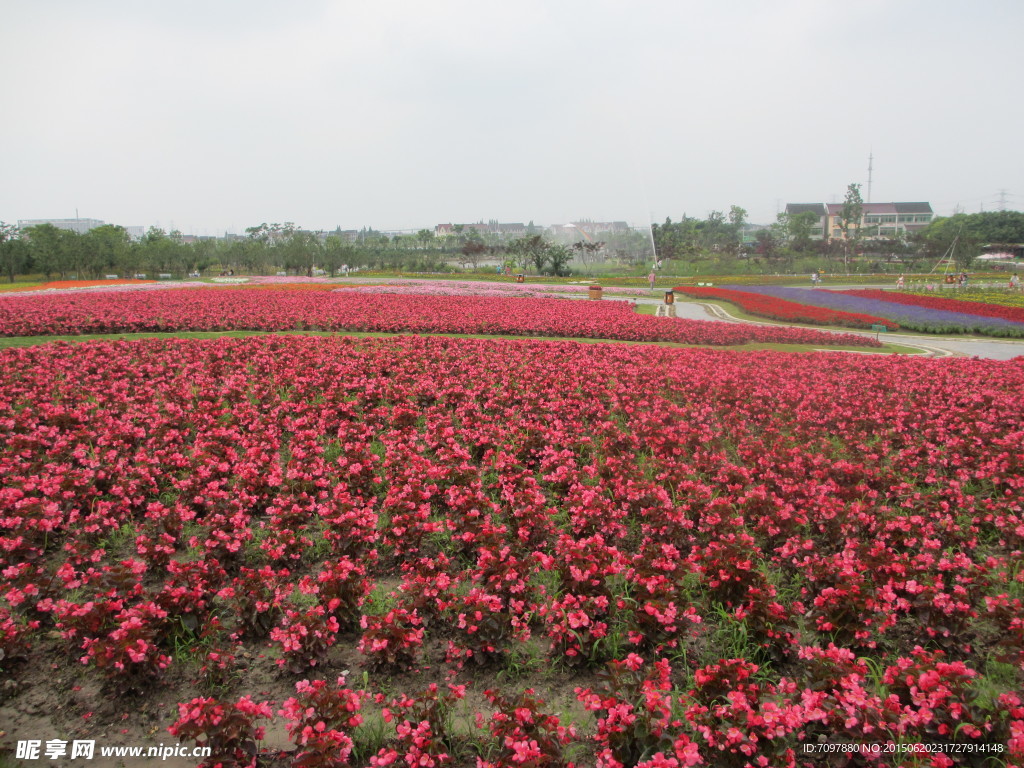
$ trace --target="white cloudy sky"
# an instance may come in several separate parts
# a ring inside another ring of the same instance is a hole
[[[516,0],[360,0],[233,1],[0,0],[3,117],[0,121],[0,220],[75,216],[212,235],[266,221],[293,221],[308,228],[412,228],[493,218],[551,224],[579,218],[625,219],[638,223],[742,205],[756,222],[771,221],[780,203],[840,200],[850,182],[867,182],[868,153],[875,155],[872,200],[930,200],[938,213],[995,209],[1002,189],[1008,208],[1024,208],[1024,153],[1021,149],[1024,4],[1017,0],[859,0],[662,0]]]

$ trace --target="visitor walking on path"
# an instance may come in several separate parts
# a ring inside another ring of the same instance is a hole
[[[650,287],[650,290],[654,290],[655,287],[656,275],[655,271],[652,269],[651,273],[648,276],[649,283]]]

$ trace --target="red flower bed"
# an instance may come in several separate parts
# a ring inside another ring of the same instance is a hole
[[[899,329],[899,325],[889,320],[872,316],[806,305],[767,295],[749,293],[744,291],[711,287],[696,287],[682,286],[672,289],[687,295],[699,298],[715,298],[728,301],[753,314],[775,320],[868,329],[872,324],[884,325],[890,331]]]
[[[899,763],[910,748],[937,765],[969,764],[983,747],[1010,764],[1024,760],[1020,572],[1024,541],[1023,358],[1009,362],[688,350],[514,340],[261,337],[202,341],[174,339],[49,345],[0,351],[0,640],[7,711],[18,713],[22,696],[59,701],[78,739],[154,724],[144,705],[157,695],[181,702],[171,734],[212,748],[207,764],[252,764],[271,725],[291,739],[263,764],[568,766],[584,745],[580,766],[805,765],[803,744],[878,744],[856,763]],[[550,667],[580,680],[574,696],[595,722],[578,733],[544,689]],[[452,708],[476,701],[476,736],[453,724]],[[361,724],[371,716],[383,734],[368,753]],[[37,728],[4,722],[10,739],[38,739]],[[115,702],[134,696],[127,705],[83,721],[98,701]]]
[[[950,311],[977,316],[998,318],[1016,322],[1024,322],[1024,308],[989,304],[977,301],[969,301],[933,296],[929,296],[871,289],[844,290],[840,292],[872,299],[876,299],[898,304]]]
[[[396,296],[323,291],[178,289],[159,292],[18,297],[0,297],[0,335],[18,336],[112,333],[119,332],[260,330],[273,331],[300,329],[343,331],[487,334],[577,337],[715,345],[739,345],[752,342],[830,345],[879,346],[874,339],[852,335],[834,335],[808,329],[771,328],[712,322],[660,319],[638,314],[625,302],[592,302],[518,297]]]

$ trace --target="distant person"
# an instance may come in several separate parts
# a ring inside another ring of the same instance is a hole
[[[650,290],[654,290],[655,287],[656,275],[655,271],[653,269],[648,276],[649,286],[650,286]]]
[[[904,286],[904,276],[901,274],[898,279],[897,278],[896,285],[897,289],[902,289]]]
[[[1015,272],[1011,277],[1009,281],[1009,288],[1014,290],[1020,288],[1020,280],[1017,274]]]

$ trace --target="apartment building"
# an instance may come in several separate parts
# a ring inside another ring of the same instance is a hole
[[[860,225],[860,236],[864,239],[889,239],[919,231],[928,225],[935,216],[929,202],[888,202],[886,203],[863,203]],[[809,212],[815,214],[818,222],[812,227],[811,238],[816,239],[843,239],[844,235],[840,226],[843,207],[842,203],[809,203],[791,204],[786,205],[786,213],[791,216]]]

